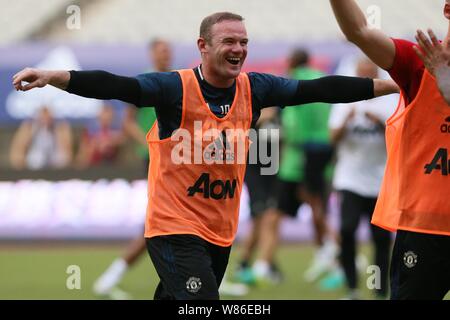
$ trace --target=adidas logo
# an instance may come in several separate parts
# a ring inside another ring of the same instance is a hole
[[[441,133],[450,133],[450,116],[445,119],[445,122],[447,123],[442,124],[440,128]]]
[[[204,157],[205,160],[234,160],[234,154],[231,149],[231,146],[227,140],[226,136],[224,132],[205,148]]]

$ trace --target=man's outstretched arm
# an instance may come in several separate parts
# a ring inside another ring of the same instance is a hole
[[[297,91],[291,102],[285,105],[296,105],[315,102],[336,103],[349,103],[364,100],[368,100],[373,98],[400,92],[399,88],[395,82],[391,80],[373,79],[367,78],[340,76],[327,76],[312,80],[299,80]]]
[[[117,99],[139,106],[140,102],[141,92],[140,86],[138,80],[134,78],[115,75],[104,71],[52,71],[30,68],[26,68],[13,76],[13,84],[16,90],[27,91],[34,88],[39,88],[50,85],[74,94],[85,97],[107,100],[112,99]],[[22,84],[23,81],[29,83],[25,85]]]
[[[318,102],[329,103],[348,103],[372,99],[372,98],[399,92],[400,90],[396,83],[391,80],[387,80],[342,76],[326,76],[311,80],[297,80],[274,76],[269,74],[253,73],[249,73],[251,81],[255,105],[263,108],[273,106],[296,106],[305,104]]]
[[[376,64],[383,69],[388,70],[393,66],[395,55],[395,45],[393,40],[378,30],[370,28],[363,12],[354,0],[330,0],[331,5],[338,23],[342,31],[348,40],[356,45]]]

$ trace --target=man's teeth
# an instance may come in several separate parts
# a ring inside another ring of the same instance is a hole
[[[234,63],[235,64],[239,63],[241,59],[239,58],[227,58],[227,59],[230,63]]]

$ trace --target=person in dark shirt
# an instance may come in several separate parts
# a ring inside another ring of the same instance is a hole
[[[155,292],[155,299],[219,299],[218,290],[227,265],[233,239],[236,234],[240,196],[246,165],[231,157],[231,163],[221,164],[209,164],[205,161],[200,164],[177,164],[166,158],[174,141],[170,139],[178,129],[185,129],[191,134],[197,134],[192,128],[197,120],[218,127],[230,119],[236,119],[232,124],[241,129],[249,129],[258,119],[261,109],[271,106],[287,106],[319,101],[334,103],[343,103],[363,100],[399,91],[397,86],[391,81],[332,76],[310,81],[297,81],[260,73],[240,73],[247,54],[248,39],[242,16],[227,12],[218,12],[207,17],[201,22],[200,35],[197,43],[203,63],[194,69],[162,73],[149,73],[133,77],[123,77],[103,71],[50,71],[26,68],[13,77],[13,84],[17,90],[25,91],[49,84],[80,96],[102,99],[118,99],[139,106],[155,105],[158,132],[149,131],[157,137],[149,142],[152,154],[149,173],[149,202],[145,232],[149,254],[161,280]],[[228,146],[224,130],[214,136],[225,157]],[[212,155],[208,148],[212,144],[202,139],[203,155]],[[189,151],[195,152],[195,146],[191,145]],[[23,86],[22,81],[29,82]]]

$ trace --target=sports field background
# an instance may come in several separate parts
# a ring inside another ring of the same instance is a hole
[[[5,247],[0,250],[1,271],[0,276],[0,299],[96,299],[91,290],[92,285],[95,280],[123,250],[123,246],[100,246],[96,244],[88,245],[84,244],[75,246],[70,244],[66,247],[58,246],[43,247],[35,246],[29,247],[23,246]],[[307,268],[313,253],[311,245],[284,245],[278,255],[279,264],[285,275],[284,281],[279,285],[266,285],[252,289],[245,299],[334,299],[343,297],[345,291],[327,292],[320,292],[315,285],[305,283],[302,278],[303,271]],[[133,295],[133,299],[152,299],[154,290],[158,282],[158,277],[148,255],[144,255],[139,262],[124,278],[121,288]],[[79,265],[81,270],[81,290],[67,290],[66,285],[67,276],[66,270],[69,265]],[[238,245],[233,250],[228,270],[233,271],[239,250]],[[370,298],[369,292],[365,293]]]
[[[93,295],[91,288],[94,281],[117,256],[121,254],[124,248],[122,245],[102,245],[92,244],[73,245],[51,244],[47,246],[35,245],[0,245],[0,299],[101,299]],[[313,247],[309,245],[285,244],[281,248],[277,255],[279,264],[284,273],[285,278],[282,284],[253,287],[243,299],[283,299],[292,300],[315,299],[342,299],[345,295],[345,291],[342,287],[336,290],[327,292],[319,289],[319,283],[306,283],[302,277],[311,260],[313,253]],[[152,299],[154,290],[157,284],[158,278],[148,256],[144,255],[136,266],[126,274],[120,287],[132,295],[133,299]],[[66,270],[69,265],[78,265],[81,269],[81,290],[70,290],[66,288],[67,275]],[[363,299],[372,299],[373,295],[365,286],[367,275],[360,275],[360,285]],[[231,262],[228,269],[231,273],[235,269],[239,248],[238,244],[232,251]],[[369,247],[365,246],[361,250],[369,257],[371,252]],[[231,297],[222,296],[223,300]]]

